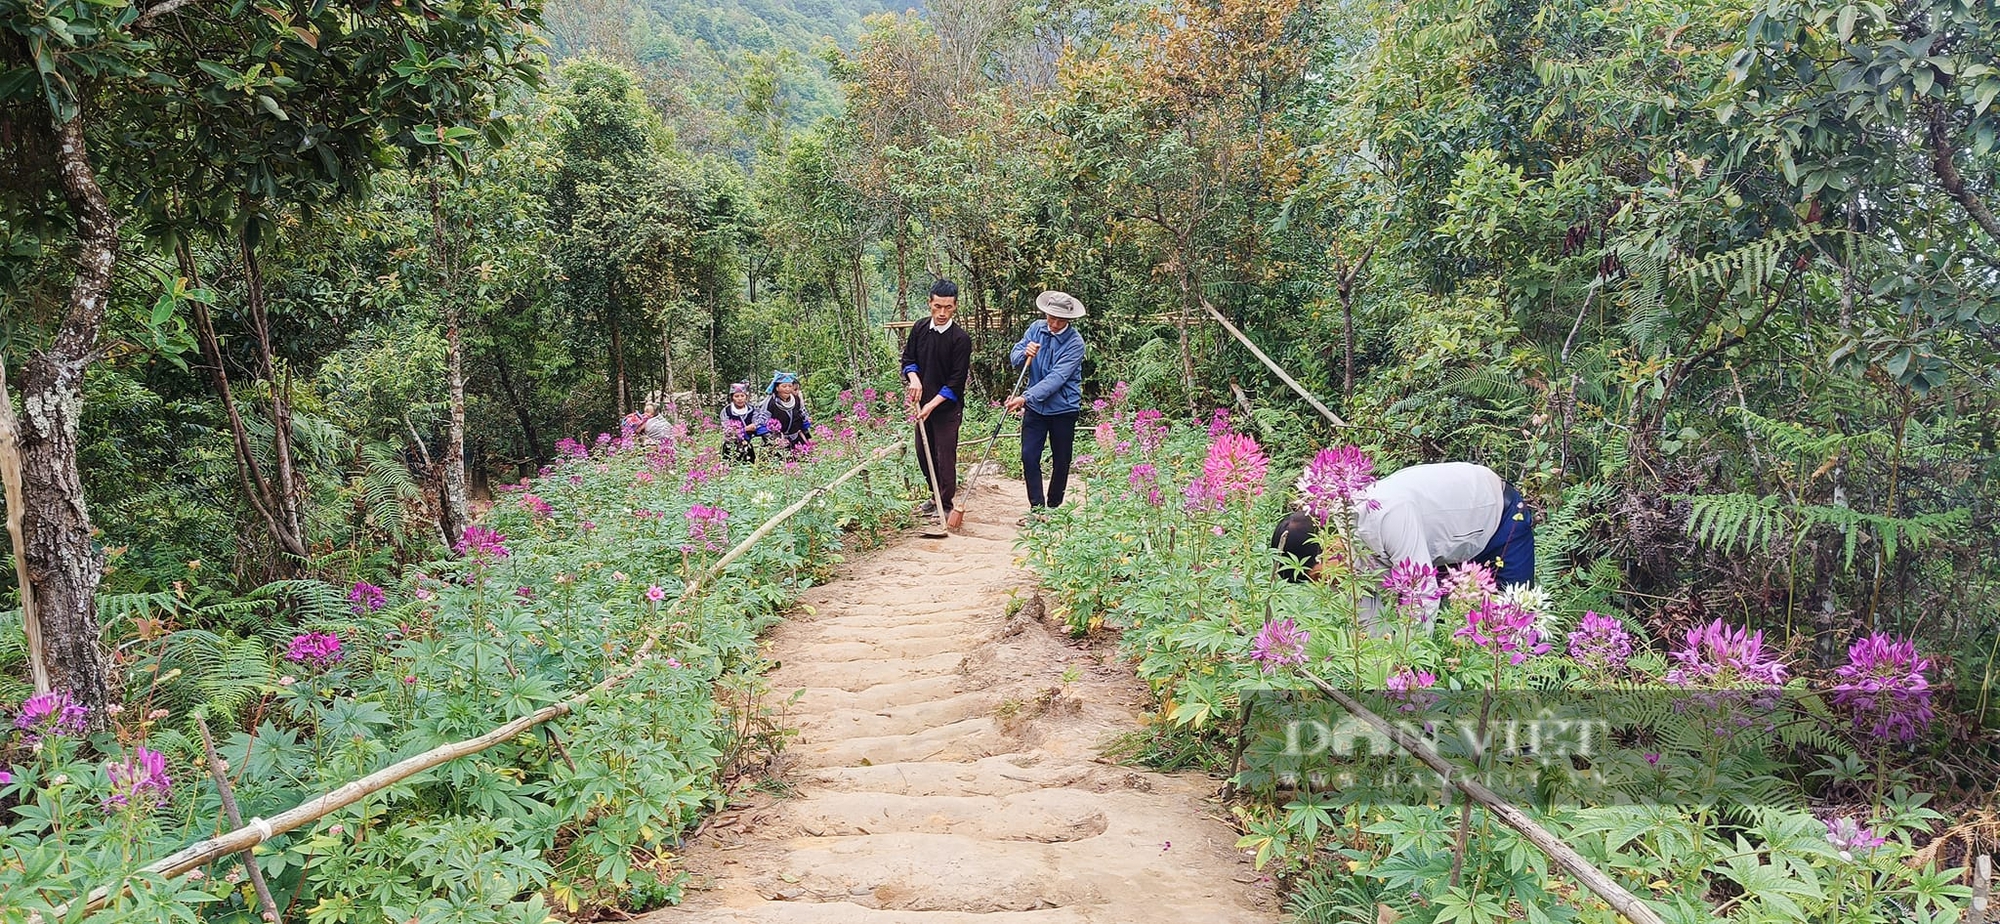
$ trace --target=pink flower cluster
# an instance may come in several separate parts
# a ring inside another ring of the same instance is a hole
[[[1616,618],[1589,611],[1581,619],[1578,630],[1568,634],[1568,653],[1571,659],[1589,668],[1614,670],[1623,666],[1628,660],[1632,650],[1630,634]]]
[[[1307,660],[1306,647],[1311,635],[1308,631],[1298,628],[1292,619],[1268,621],[1257,634],[1252,646],[1251,659],[1259,664],[1261,670],[1268,675],[1283,666],[1304,664]]]
[[[522,496],[518,503],[521,508],[528,511],[532,516],[543,518],[551,516],[553,511],[552,506],[544,499],[533,493],[527,493]]]
[[[387,604],[386,592],[381,587],[365,582],[355,582],[346,598],[350,601],[350,608],[357,615],[380,610]]]
[[[1497,582],[1490,568],[1476,562],[1465,562],[1448,570],[1443,581],[1443,588],[1452,604],[1467,606],[1477,605],[1498,592]]]
[[[324,669],[334,663],[341,661],[344,657],[339,636],[334,633],[309,632],[297,635],[291,640],[285,656],[286,660],[311,666],[317,669]]]
[[[557,441],[555,447],[559,455],[568,458],[580,458],[588,455],[589,447],[581,441],[571,438],[565,438]]]
[[[1430,612],[1430,606],[1442,598],[1444,593],[1438,582],[1437,570],[1432,564],[1406,559],[1395,565],[1383,579],[1383,588],[1396,596],[1398,611],[1409,617],[1422,617]]]
[[[1213,412],[1208,427],[1210,438],[1214,439],[1230,432],[1232,424],[1230,410],[1218,407]]]
[[[61,691],[52,691],[31,696],[22,702],[14,723],[15,729],[30,733],[26,737],[32,742],[44,733],[66,736],[81,734],[85,729],[89,708],[77,703],[71,694]]]
[[[1754,685],[1770,687],[1782,686],[1788,676],[1787,666],[1775,656],[1765,651],[1763,632],[1728,626],[1719,619],[1706,626],[1688,630],[1683,648],[1671,653],[1676,665],[1663,677],[1666,682],[1680,687]]]
[[[720,508],[697,504],[689,508],[685,515],[690,543],[700,543],[707,551],[720,551],[727,536],[726,522],[729,515],[727,511]],[[692,550],[691,546],[684,546],[684,550]]]
[[[1423,692],[1435,686],[1437,678],[1432,672],[1403,667],[1386,679],[1385,684],[1390,698],[1400,702],[1398,709],[1404,712],[1415,712],[1427,708],[1440,698],[1438,694]]]
[[[456,547],[457,554],[485,563],[508,557],[510,553],[505,546],[506,537],[492,529],[474,525],[466,529]]]
[[[1849,662],[1834,671],[1840,682],[1833,687],[1832,702],[1853,711],[1855,727],[1869,731],[1875,737],[1907,744],[1929,728],[1934,718],[1928,674],[1932,661],[1919,655],[1912,641],[1877,632],[1850,644]]]
[[[107,812],[131,807],[148,810],[158,807],[170,794],[172,782],[166,771],[165,760],[163,753],[140,746],[126,760],[107,764],[107,771],[112,788],[103,805]]]
[[[1886,839],[1853,818],[1843,816],[1822,822],[1827,829],[1826,839],[1843,860],[1853,861],[1857,854],[1864,856],[1886,843]]]
[[[1185,493],[1185,504],[1190,511],[1225,509],[1232,501],[1253,499],[1263,493],[1268,461],[1255,439],[1247,435],[1224,432],[1214,438],[1204,463],[1201,476],[1189,485]]]
[[[1169,427],[1164,421],[1162,412],[1152,409],[1137,411],[1133,418],[1134,438],[1140,450],[1149,454],[1158,449],[1168,435]]]
[[[1375,482],[1373,458],[1356,446],[1321,449],[1306,466],[1296,486],[1303,498],[1305,509],[1323,525],[1336,515],[1358,512],[1363,501],[1362,494]]]
[[[1163,500],[1156,467],[1149,463],[1141,463],[1133,466],[1128,475],[1128,485],[1134,494],[1143,494],[1150,506],[1159,507]]]
[[[1528,657],[1546,654],[1551,648],[1534,628],[1535,614],[1512,602],[1488,599],[1467,613],[1467,624],[1454,633],[1454,637],[1467,639],[1476,645],[1507,654],[1510,664],[1519,665]]]

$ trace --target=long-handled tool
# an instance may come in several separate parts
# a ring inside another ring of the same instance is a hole
[[[938,479],[936,459],[931,449],[925,420],[919,418],[915,423],[924,456],[922,468],[926,471],[928,481],[933,493],[933,503],[938,511],[942,512],[944,507]],[[926,538],[944,538],[949,534],[938,520],[925,516],[920,528],[920,535]]]
[[[960,495],[959,501],[948,515],[947,524],[952,531],[962,528],[964,498],[969,496],[984,466],[991,456],[1008,415],[1003,401],[1002,411],[997,417],[993,431],[989,436],[980,461],[972,470]],[[1009,402],[1020,393],[1032,361],[1028,360],[1023,362],[1022,369],[1008,395]]]

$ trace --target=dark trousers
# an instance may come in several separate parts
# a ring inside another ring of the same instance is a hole
[[[924,451],[923,439],[919,438],[917,445],[920,467],[928,480],[935,470],[940,512],[949,513],[953,508],[957,484],[957,458],[962,412],[956,404],[949,403],[938,408],[920,424],[926,431],[930,452],[927,457]]]
[[[1535,562],[1532,511],[1525,506],[1524,499],[1514,487],[1510,485],[1505,490],[1505,502],[1498,531],[1474,561],[1494,569],[1497,582],[1502,589],[1515,584],[1534,584]]]
[[[1059,507],[1062,503],[1071,466],[1078,411],[1044,416],[1032,410],[1027,410],[1022,423],[1021,438],[1022,463],[1029,501],[1032,507]],[[1052,462],[1046,497],[1043,490],[1041,460],[1045,442],[1049,446]]]

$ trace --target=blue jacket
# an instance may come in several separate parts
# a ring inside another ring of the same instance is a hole
[[[1028,409],[1044,416],[1076,412],[1081,409],[1081,374],[1086,350],[1084,340],[1073,324],[1058,334],[1048,331],[1046,320],[1037,320],[1031,324],[1010,353],[1010,365],[1019,366],[1023,361],[1026,348],[1031,342],[1041,344],[1038,354],[1029,365],[1025,394]]]

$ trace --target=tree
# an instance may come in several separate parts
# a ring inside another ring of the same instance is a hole
[[[330,202],[357,193],[390,147],[413,148],[484,124],[498,91],[537,75],[529,28],[538,18],[538,5],[485,4],[446,16],[421,4],[390,8],[371,3],[278,3],[248,15],[182,0],[140,5],[68,0],[46,8],[0,7],[0,106],[12,130],[32,136],[21,168],[29,194],[10,198],[8,219],[58,230],[74,250],[69,294],[59,323],[28,362],[23,384],[24,551],[45,634],[54,684],[93,708],[109,704],[113,679],[96,621],[94,591],[102,574],[76,461],[84,373],[95,360],[126,229],[170,246],[193,228],[227,233],[241,248],[262,355],[271,356],[255,254],[274,208]],[[282,474],[263,510],[275,531],[297,539]],[[281,433],[289,426],[285,406],[273,399],[273,423]]]

